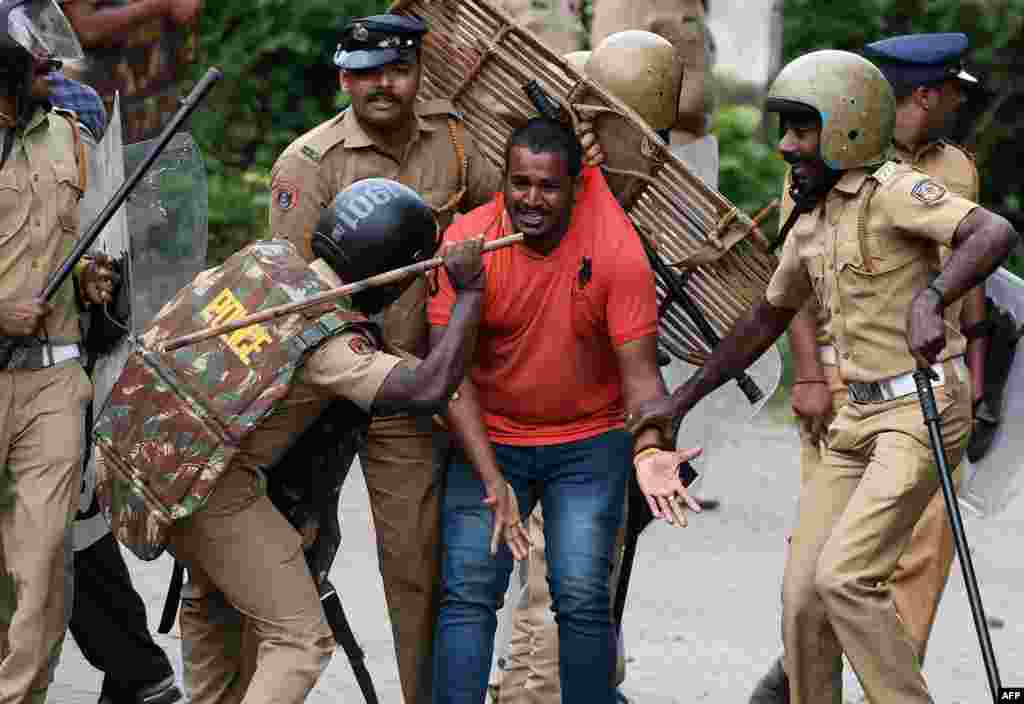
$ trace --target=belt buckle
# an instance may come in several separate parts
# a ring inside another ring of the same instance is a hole
[[[856,382],[847,384],[850,395],[855,402],[862,403],[877,403],[884,400],[881,385],[877,382]]]

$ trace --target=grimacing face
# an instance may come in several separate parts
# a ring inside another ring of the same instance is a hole
[[[379,131],[388,131],[400,128],[413,118],[415,101],[419,86],[421,71],[418,59],[411,57],[407,60],[402,59],[376,68],[356,71],[342,70],[340,76],[341,87],[351,96],[352,109],[362,124]]]
[[[780,128],[782,135],[778,145],[778,150],[783,159],[791,166],[791,178],[794,189],[801,193],[812,193],[818,190],[825,182],[827,167],[820,154],[820,142],[821,128],[820,121],[811,116],[783,114],[780,117]]]
[[[576,181],[569,173],[568,159],[560,152],[533,153],[528,147],[515,145],[509,151],[504,190],[506,209],[515,231],[523,234],[526,241],[533,248],[540,251],[552,251],[567,230],[571,220],[575,197]]]

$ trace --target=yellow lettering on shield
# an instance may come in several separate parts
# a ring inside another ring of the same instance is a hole
[[[273,340],[266,328],[258,323],[224,335],[225,343],[247,366],[251,366],[250,356],[260,351]],[[212,326],[224,324],[244,317],[249,314],[230,289],[224,289],[203,310],[201,314],[205,321]]]

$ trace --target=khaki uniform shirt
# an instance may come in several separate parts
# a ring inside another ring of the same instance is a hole
[[[896,143],[893,152],[894,160],[907,164],[939,181],[952,192],[976,203],[979,197],[979,176],[973,159],[958,147],[940,140],[924,145],[913,154]],[[829,326],[829,314],[812,300],[811,307],[817,321],[817,341],[819,345],[832,345],[832,336]],[[780,222],[785,222],[794,205],[789,192],[790,181],[787,173],[780,205]],[[947,306],[945,313],[948,322],[955,327],[959,327],[960,312],[963,304],[961,299]],[[943,262],[950,255],[949,248],[940,247]]]
[[[257,471],[272,467],[292,444],[338,396],[348,399],[365,411],[370,412],[374,399],[387,377],[402,358],[381,351],[379,342],[368,331],[351,330],[334,337],[312,354],[297,373],[294,383],[273,413],[252,433],[244,440],[232,464]],[[331,287],[341,286],[340,278],[321,260],[315,260],[311,266]]]
[[[442,232],[450,223],[454,212],[465,212],[489,201],[500,186],[501,172],[482,156],[458,119],[453,107],[449,101],[429,101],[418,104],[415,131],[403,154],[394,154],[374,142],[361,127],[352,110],[347,110],[300,137],[283,152],[272,169],[272,197],[270,216],[271,236],[290,239],[306,259],[312,259],[311,236],[323,208],[331,203],[336,194],[358,180],[375,177],[389,178],[413,188],[434,210]],[[427,353],[427,330],[425,313],[426,281],[422,276],[384,313],[382,325],[388,343],[422,358]],[[453,130],[466,158],[462,164],[452,138]]]
[[[13,148],[0,173],[0,299],[13,300],[35,298],[41,294],[50,275],[55,272],[77,242],[79,224],[78,205],[83,193],[78,161],[82,156],[72,123],[73,113],[58,110],[46,111],[40,109],[33,116],[24,130],[15,134]],[[53,311],[44,319],[37,336],[56,344],[79,342],[78,309],[73,283],[70,278],[52,299]]]
[[[958,225],[977,204],[951,192],[930,177],[905,165],[889,162],[876,171],[857,169],[847,171],[814,212],[802,216],[787,236],[779,263],[766,292],[768,302],[778,307],[799,308],[812,293],[829,316],[829,326],[839,358],[840,375],[844,381],[872,382],[910,372],[917,366],[906,343],[906,316],[912,299],[939,270],[938,245],[950,246]],[[941,360],[964,354],[965,341],[957,327],[947,324],[947,342]],[[858,225],[871,180],[878,184],[866,213],[863,239],[860,235]]]

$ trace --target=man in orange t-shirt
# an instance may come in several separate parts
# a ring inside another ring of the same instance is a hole
[[[507,147],[503,194],[455,222],[445,234],[446,241],[459,241],[483,232],[489,241],[518,231],[524,233],[524,246],[495,251],[486,258],[485,303],[470,377],[449,406],[448,419],[461,446],[449,464],[443,510],[442,604],[435,644],[434,704],[478,704],[485,699],[499,602],[507,587],[514,560],[526,556],[527,536],[521,523],[539,499],[543,507],[550,584],[559,632],[559,665],[563,702],[614,703],[615,637],[609,595],[615,537],[621,523],[628,471],[633,458],[642,487],[655,480],[640,454],[660,443],[656,432],[633,439],[623,429],[625,414],[646,400],[667,395],[656,359],[657,314],[655,281],[638,236],[596,168],[581,169],[581,148],[570,130],[556,122],[537,117],[511,134]],[[444,272],[427,310],[432,342],[444,333],[454,298]],[[689,496],[681,495],[695,511],[700,508]]]

